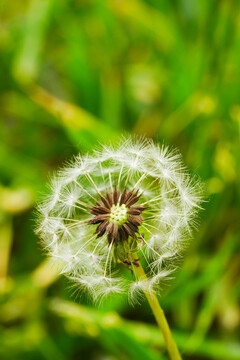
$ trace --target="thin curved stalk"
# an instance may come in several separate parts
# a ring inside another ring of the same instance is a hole
[[[171,360],[182,360],[180,353],[173,337],[167,321],[163,311],[155,294],[156,293],[150,293],[146,291],[144,291],[145,295],[152,310],[157,323],[162,332],[167,349]],[[135,266],[134,267],[134,271],[138,279],[148,281],[148,279],[139,261],[138,263],[139,267]],[[134,258],[136,259],[138,258],[136,254],[134,254]]]

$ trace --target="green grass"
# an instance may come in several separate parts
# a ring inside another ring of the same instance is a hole
[[[240,152],[240,5],[237,0],[208,1],[98,0],[54,0],[2,1],[0,5],[0,110],[0,358],[5,360],[80,359],[168,359],[162,339],[147,304],[131,308],[126,299],[111,299],[98,309],[84,299],[73,295],[68,280],[55,275],[45,262],[34,231],[34,203],[46,190],[45,184],[54,170],[77,152],[89,151],[99,142],[114,141],[120,133],[128,133],[151,136],[157,141],[178,147],[191,171],[198,174],[205,184],[206,201],[200,220],[200,225],[173,279],[163,289],[161,302],[184,358],[191,360],[228,360],[240,358],[238,339],[240,288],[239,284]]]

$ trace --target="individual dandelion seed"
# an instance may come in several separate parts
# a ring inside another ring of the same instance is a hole
[[[127,291],[131,302],[138,301],[145,293],[159,324],[159,314],[155,313],[159,305],[155,294],[160,288],[162,282],[174,269],[176,260],[191,234],[191,227],[196,224],[195,217],[201,202],[201,188],[198,182],[188,174],[178,152],[156,144],[150,139],[127,138],[109,146],[101,146],[90,155],[79,155],[55,176],[51,184],[51,194],[39,206],[38,232],[44,247],[51,258],[55,260],[61,268],[61,272],[65,274],[76,283],[80,290],[87,293],[95,301],[100,301],[108,295]],[[161,327],[164,335],[165,322]],[[142,266],[145,267],[146,275]]]

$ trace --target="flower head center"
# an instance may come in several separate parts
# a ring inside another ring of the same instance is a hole
[[[105,196],[98,192],[101,201],[96,200],[96,206],[92,206],[89,212],[95,216],[93,218],[88,220],[88,224],[92,225],[98,224],[96,229],[97,237],[100,237],[107,233],[107,237],[109,244],[113,243],[117,246],[120,241],[128,240],[129,237],[136,239],[139,233],[139,227],[144,219],[141,215],[145,208],[142,204],[136,204],[140,198],[139,190],[133,191],[134,190],[126,191],[125,187],[122,192],[116,187],[111,195],[107,190]]]
[[[123,225],[128,219],[128,213],[127,213],[129,209],[127,208],[125,204],[119,205],[119,203],[115,204],[117,205],[113,204],[111,208],[111,212],[109,218],[109,222],[112,223],[117,223],[119,227],[120,226]]]

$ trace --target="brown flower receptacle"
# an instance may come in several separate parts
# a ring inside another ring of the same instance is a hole
[[[120,195],[120,189],[116,188],[111,196],[108,190],[106,192],[106,197],[99,193],[101,201],[96,201],[96,206],[90,207],[90,213],[96,216],[93,219],[89,220],[87,224],[99,224],[96,230],[97,236],[101,237],[106,231],[109,244],[116,244],[121,240],[128,240],[129,235],[134,238],[139,232],[138,228],[144,219],[141,215],[145,208],[143,205],[136,205],[142,194],[138,195],[138,190],[134,192],[133,190],[127,192],[125,188]]]

